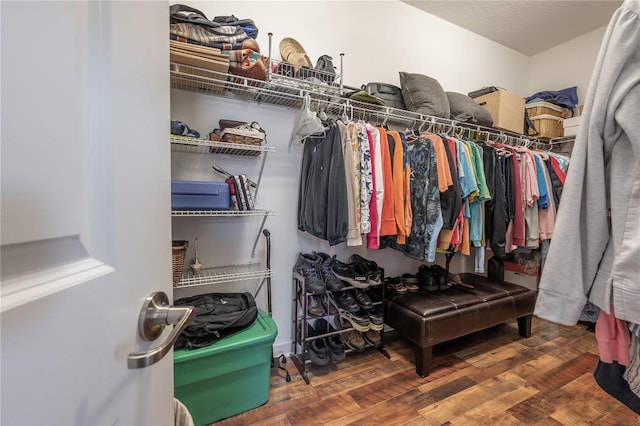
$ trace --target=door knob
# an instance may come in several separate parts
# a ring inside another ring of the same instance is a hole
[[[144,352],[133,352],[128,355],[127,364],[129,369],[143,368],[152,365],[162,359],[173,346],[181,332],[196,318],[195,307],[191,306],[174,307],[169,305],[169,301],[165,292],[153,292],[145,300],[141,309],[138,322],[138,331],[141,338],[147,341],[154,341],[160,336],[164,327],[168,325],[175,324],[173,330],[164,342],[159,346]]]

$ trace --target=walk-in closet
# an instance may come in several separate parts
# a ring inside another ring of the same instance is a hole
[[[178,1],[174,2],[0,2],[2,83],[1,324],[1,425],[173,424],[177,426],[280,424],[485,425],[615,424],[640,426],[640,159],[640,1],[242,1]]]

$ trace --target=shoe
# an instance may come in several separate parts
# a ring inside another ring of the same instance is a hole
[[[361,333],[355,330],[350,330],[342,334],[343,338],[346,346],[351,349],[355,351],[361,351],[366,348],[367,344],[363,337]],[[340,316],[335,318],[340,321],[339,322],[338,328],[344,330],[351,328],[350,323],[344,320],[339,320]]]
[[[368,312],[369,316],[369,329],[379,331],[384,328],[384,323],[383,310],[381,305],[376,305]]]
[[[345,349],[345,343],[341,334],[332,334],[324,338],[328,347],[331,360],[337,362],[344,360],[346,356]],[[325,319],[319,319],[314,323],[314,327],[317,333],[327,334],[336,332],[336,329],[329,324]]]
[[[320,273],[320,266],[322,259],[321,257],[314,254],[299,253],[298,258],[294,267],[294,271],[299,273],[304,279],[305,291],[312,294],[322,294],[326,292],[326,285],[322,279]]]
[[[307,311],[310,316],[315,317],[322,317],[328,314],[325,309],[320,298],[327,295],[310,295],[307,300]]]
[[[319,366],[324,366],[328,365],[331,360],[329,348],[326,343],[326,340],[323,338],[318,338],[307,341],[308,356],[312,363]],[[308,327],[307,338],[319,335],[318,334],[317,331],[309,324],[306,326]]]
[[[366,332],[370,327],[370,323],[368,315],[357,312],[350,312],[344,311],[339,313],[341,317],[349,322],[353,328],[359,331]]]
[[[397,294],[408,294],[408,289],[404,285],[401,279],[397,277],[386,277],[384,280],[387,289],[391,292]]]
[[[325,294],[320,296],[321,302],[327,314],[331,316],[340,314],[339,313],[338,309],[335,305],[335,303],[328,294]]]
[[[225,142],[225,135],[242,136],[255,139],[262,141],[265,139],[265,132],[258,123],[254,121],[250,123],[244,123],[237,126],[223,129],[220,135],[221,139]]]
[[[418,280],[418,285],[421,289],[426,291],[433,292],[438,290],[438,286],[432,269],[427,265],[422,264],[419,268],[417,276]]]
[[[333,294],[334,299],[339,308],[349,312],[357,312],[360,308],[360,307],[356,300],[351,294],[350,292],[346,291],[340,291]]]
[[[416,292],[420,290],[419,286],[417,285],[418,281],[418,279],[416,275],[406,273],[404,274],[403,274],[401,278],[404,285],[410,293],[412,292]]]
[[[186,123],[179,121],[175,120],[170,122],[171,134],[181,136],[185,136],[193,138],[200,138],[200,133],[194,129],[190,129]]]
[[[446,269],[439,265],[433,264],[431,268],[435,277],[436,283],[439,290],[448,290],[449,286],[448,285],[448,275]]]
[[[369,287],[369,271],[364,269],[363,265],[358,263],[347,264],[335,259],[333,261],[333,271],[336,277],[357,288],[365,288]]]
[[[334,272],[332,267],[334,258],[325,253],[320,252],[316,254],[322,258],[322,262],[320,266],[320,272],[323,279],[325,283],[327,290],[332,292],[341,290],[344,286],[343,282],[335,276]]]
[[[359,263],[363,264],[369,272],[369,283],[371,286],[382,285],[382,271],[378,266],[376,262],[368,260],[357,254],[353,254],[350,259],[352,264]]]
[[[371,329],[365,333],[361,333],[365,341],[370,345],[374,347],[378,347],[381,346],[382,342],[382,337],[381,339],[380,331],[376,331],[376,330]]]
[[[373,303],[366,292],[362,289],[354,289],[353,294],[354,298],[360,307],[361,309],[366,310],[371,309],[373,305]]]

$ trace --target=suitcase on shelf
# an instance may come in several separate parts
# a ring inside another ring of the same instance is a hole
[[[172,180],[171,185],[171,198],[172,210],[228,210],[230,206],[230,196],[229,185],[225,182],[190,181],[180,180]]]

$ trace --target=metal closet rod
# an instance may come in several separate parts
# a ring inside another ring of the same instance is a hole
[[[432,132],[441,132],[449,134],[463,134],[473,132],[473,138],[481,142],[483,134],[488,139],[492,136],[497,137],[499,142],[512,145],[522,145],[529,146],[533,144],[551,147],[553,143],[546,143],[532,137],[505,130],[497,129],[444,118],[414,113],[387,107],[380,107],[376,110],[362,105],[363,103],[345,99],[340,102],[330,101],[315,98],[311,103],[317,102],[319,111],[324,110],[327,114],[335,116],[346,116],[349,120],[360,119],[367,121],[375,121],[382,126],[390,122],[399,122],[406,123],[407,130],[414,130]],[[467,136],[471,138],[471,133]]]

